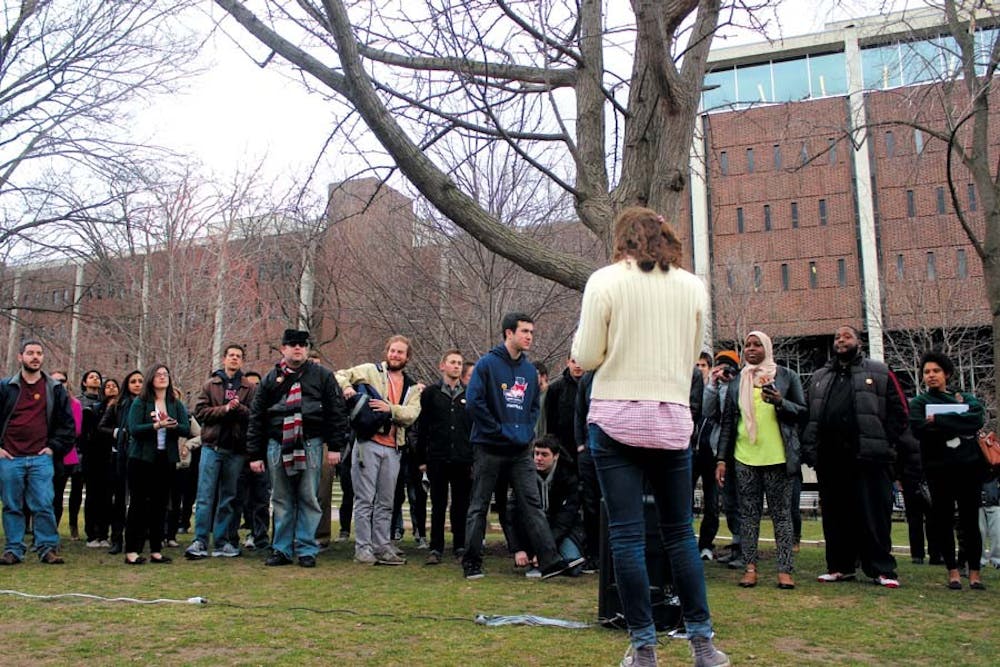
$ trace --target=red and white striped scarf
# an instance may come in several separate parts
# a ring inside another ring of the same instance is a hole
[[[293,412],[284,417],[282,428],[281,454],[283,467],[287,475],[292,476],[306,469],[306,457],[303,438],[301,404],[302,400],[301,384],[297,376],[287,393],[285,401],[286,407]],[[281,380],[297,374],[299,369],[293,369],[283,360],[278,364]]]

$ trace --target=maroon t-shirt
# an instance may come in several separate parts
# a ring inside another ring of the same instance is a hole
[[[46,387],[44,378],[33,384],[26,383],[22,377],[20,381],[20,393],[4,434],[3,447],[7,452],[16,457],[36,455],[44,448],[48,446],[48,440],[46,414]]]

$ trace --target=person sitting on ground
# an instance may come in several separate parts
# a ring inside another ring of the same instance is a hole
[[[551,434],[535,440],[533,447],[533,458],[538,477],[539,494],[550,532],[560,554],[568,562],[579,561],[582,555],[582,546],[584,541],[577,474],[571,466],[562,464],[561,448],[558,438]],[[520,515],[516,495],[510,494],[507,507],[515,563],[519,568],[537,564],[537,559],[533,553],[529,553],[530,545]],[[578,576],[581,572],[581,565],[577,565],[563,573],[569,576]],[[540,576],[540,570],[533,568],[527,572],[527,576]]]

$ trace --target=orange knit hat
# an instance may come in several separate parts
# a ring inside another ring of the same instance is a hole
[[[740,366],[740,356],[735,350],[721,350],[715,356],[715,362],[729,362],[738,367]]]

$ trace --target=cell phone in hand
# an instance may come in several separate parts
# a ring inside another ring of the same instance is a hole
[[[772,392],[777,392],[776,385],[772,382],[770,382],[762,386],[762,390],[766,390]]]

